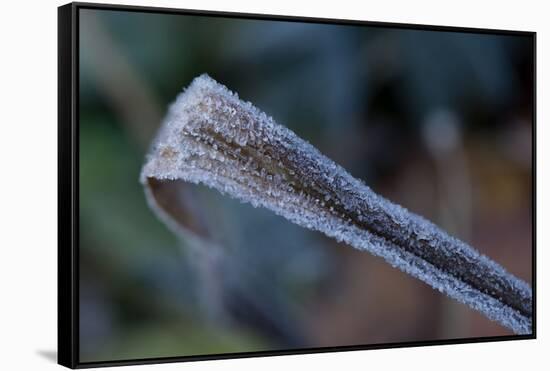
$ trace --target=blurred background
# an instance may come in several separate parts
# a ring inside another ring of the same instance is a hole
[[[172,235],[147,206],[138,178],[148,147],[171,101],[198,75],[205,72],[287,126],[382,195],[431,220],[504,266],[508,270],[531,284],[532,226],[533,44],[528,36],[429,31],[367,26],[354,26],[80,9],[80,362],[386,343],[507,335],[511,332],[374,257],[294,225],[268,211],[249,206],[194,185],[200,212],[215,229],[217,250],[201,249]]]

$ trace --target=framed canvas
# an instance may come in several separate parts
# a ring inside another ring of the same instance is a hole
[[[536,33],[530,32],[218,12],[100,4],[72,3],[58,8],[59,225],[58,236],[58,358],[61,365],[73,368],[511,340],[536,338],[535,252],[535,57]]]

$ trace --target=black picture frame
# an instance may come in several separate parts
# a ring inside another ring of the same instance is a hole
[[[536,86],[536,32],[502,30],[378,22],[274,15],[192,10],[76,2],[58,7],[58,363],[69,368],[81,368],[206,360],[216,360],[232,358],[273,356],[282,355],[409,347],[518,340],[537,339],[536,286]],[[92,362],[80,362],[79,357],[79,166],[78,160],[79,156],[79,12],[83,9],[114,10],[132,12],[192,15],[262,20],[279,20],[298,22],[350,25],[365,25],[381,27],[460,32],[465,33],[519,35],[531,37],[533,52],[533,76],[534,86],[532,152],[533,165],[532,182],[532,215],[533,225],[532,236],[533,330],[531,335],[521,335],[395,343],[268,351],[142,359],[134,359]]]

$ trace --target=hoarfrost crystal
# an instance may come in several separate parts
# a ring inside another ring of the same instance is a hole
[[[206,75],[202,75],[194,80],[172,105],[142,170],[141,177],[151,206],[167,224],[177,232],[183,232],[187,227],[185,221],[178,214],[178,202],[163,202],[159,192],[169,185],[176,187],[183,181],[201,183],[252,205],[265,207],[299,225],[314,230],[385,259],[388,263],[421,280],[438,290],[468,305],[519,334],[531,334],[532,295],[530,286],[507,272],[499,265],[466,244],[450,236],[430,222],[379,196],[361,181],[356,179],[305,141],[248,102],[241,101],[238,96]]]

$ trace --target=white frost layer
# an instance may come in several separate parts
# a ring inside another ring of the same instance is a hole
[[[519,334],[531,334],[532,295],[530,286],[507,272],[500,266],[464,243],[448,235],[430,222],[379,196],[361,181],[354,178],[341,167],[321,154],[318,150],[248,102],[241,101],[238,96],[206,75],[202,75],[177,97],[155,141],[141,175],[141,180],[147,187],[147,179],[180,180],[204,184],[255,206],[263,206],[299,225],[317,231],[383,258],[393,266],[425,282],[440,291],[468,305]],[[163,219],[170,218],[165,212],[161,212]]]

